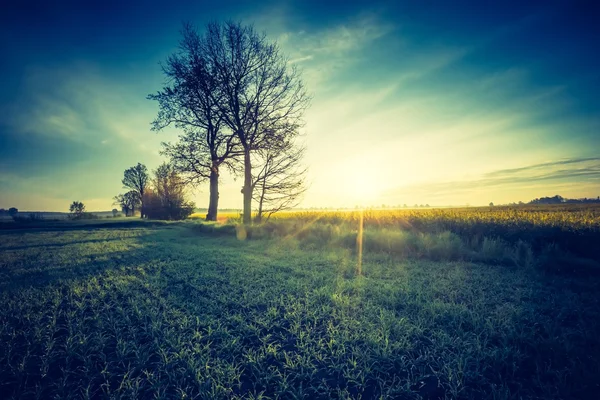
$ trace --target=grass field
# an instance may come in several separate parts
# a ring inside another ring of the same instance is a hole
[[[360,213],[306,213],[282,216],[264,225],[244,230],[234,224],[204,225],[194,221],[171,223],[120,219],[104,222],[59,223],[0,230],[0,393],[7,398],[333,398],[591,399],[600,397],[600,280],[597,271],[597,249],[586,251],[574,243],[593,243],[599,228],[597,208],[520,211],[545,213],[536,217],[512,216],[511,210],[452,211],[418,210],[403,214],[363,213],[361,273],[357,274]],[[551,269],[548,258],[558,259]]]

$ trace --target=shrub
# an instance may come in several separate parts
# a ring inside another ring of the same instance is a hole
[[[150,190],[144,195],[144,208],[145,214],[149,219],[172,220],[182,220],[191,215],[195,207],[193,203],[184,201],[183,195],[170,194],[162,196]]]
[[[300,243],[310,246],[324,246],[329,245],[332,241],[339,233],[339,227],[335,227],[331,224],[327,223],[314,223],[305,225],[295,233],[296,238],[302,242]]]
[[[520,239],[514,247],[513,260],[516,266],[528,269],[535,267],[535,260],[534,256],[533,251],[530,244],[523,241]]]
[[[97,215],[89,212],[80,212],[82,213],[70,215],[69,218],[72,220],[84,220],[97,219],[101,218]]]
[[[561,272],[564,267],[565,254],[556,243],[549,243],[544,246],[538,258],[538,267],[542,270],[554,272]]]
[[[510,258],[510,251],[508,247],[507,243],[499,239],[494,238],[484,237],[481,242],[481,246],[478,250],[476,246],[474,249],[475,253],[475,259],[479,261],[497,263],[506,263]]]
[[[21,215],[13,215],[12,217],[15,222],[23,223],[32,222],[42,221],[45,219],[39,214],[31,213],[27,216]]]
[[[338,240],[338,244],[342,247],[349,249],[354,249],[356,248],[358,233],[357,231],[347,231],[342,233],[341,233],[337,240]]]
[[[153,181],[153,189],[148,189],[144,195],[144,213],[147,217],[152,219],[173,220],[182,220],[188,218],[194,211],[195,207],[194,203],[186,200],[186,193],[185,186],[181,178],[176,172],[170,164],[162,164],[155,172],[155,177]]]
[[[467,253],[463,242],[459,236],[451,232],[447,231],[438,234],[426,235],[423,236],[424,249],[428,257],[434,260],[456,260],[465,258],[466,253]]]
[[[409,256],[420,257],[423,253],[423,244],[421,236],[417,233],[408,231],[379,228],[371,228],[364,231],[364,237],[365,249],[368,251],[381,251],[391,254],[395,254],[403,256]]]
[[[236,236],[236,229],[235,225],[225,224],[227,225],[221,225],[208,222],[210,223],[202,223],[194,224],[194,228],[197,232],[205,234],[209,234],[215,236]]]

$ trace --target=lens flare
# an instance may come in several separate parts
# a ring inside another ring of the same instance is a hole
[[[363,216],[364,211],[362,209],[360,210],[359,223],[357,239],[357,268],[356,273],[359,277],[362,273],[362,261],[363,239],[363,220],[364,214]]]

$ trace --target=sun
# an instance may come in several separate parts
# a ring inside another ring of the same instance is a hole
[[[377,171],[371,168],[359,168],[352,171],[348,171],[345,175],[341,183],[341,191],[344,192],[348,200],[359,206],[364,206],[377,203],[385,189],[386,183]]]
[[[327,170],[322,172],[322,181],[326,181],[326,184],[321,184],[318,189],[323,193],[327,193],[328,203],[344,207],[364,207],[377,206],[389,202],[389,192],[399,185],[397,169],[391,167],[388,163],[380,161],[377,157],[365,153],[353,155],[331,164]]]

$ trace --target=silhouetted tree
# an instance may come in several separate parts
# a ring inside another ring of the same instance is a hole
[[[306,189],[305,182],[306,169],[300,164],[304,154],[304,148],[295,145],[290,141],[285,141],[282,145],[273,147],[257,152],[257,172],[253,179],[253,188],[254,199],[258,204],[258,211],[254,221],[261,222],[265,214],[268,220],[273,213],[297,206]]]
[[[566,203],[573,204],[589,204],[600,203],[600,197],[596,197],[598,198],[591,198],[573,199],[569,199],[565,198],[562,200]]]
[[[208,211],[206,217],[206,221],[217,221],[219,194],[218,188],[220,168],[223,164],[233,170],[234,164],[231,159],[242,154],[238,150],[240,146],[233,131],[224,125],[218,102],[222,101],[222,95],[214,66],[209,62],[205,41],[191,24],[185,24],[182,30],[182,37],[178,52],[168,58],[162,69],[168,80],[168,85],[156,94],[148,95],[149,99],[159,101],[159,113],[153,124],[153,130],[159,130],[172,125],[184,131],[176,144],[163,143],[163,154],[170,158],[172,167],[188,182],[195,184],[210,180]]]
[[[492,203],[491,201],[489,204],[490,207],[493,207],[494,205],[493,201]]]
[[[297,69],[280,53],[278,45],[267,40],[265,34],[258,34],[252,26],[244,26],[239,23],[228,22],[223,24],[212,23],[207,26],[203,41],[203,58],[206,68],[218,83],[218,89],[213,97],[224,125],[235,134],[243,152],[244,185],[243,190],[243,223],[250,223],[253,192],[252,155],[254,151],[271,147],[272,142],[288,140],[296,133],[309,100]]]
[[[116,217],[118,213],[118,210],[116,209],[112,209],[113,218],[114,217]]]
[[[118,196],[113,197],[113,205],[119,205],[122,211],[126,217],[129,216],[130,207],[129,206],[125,200],[123,194],[116,195]]]
[[[148,175],[146,166],[140,163],[137,164],[137,165],[128,169],[124,171],[124,177],[122,183],[126,189],[128,188],[137,193],[138,198],[141,205],[141,219],[145,216],[143,200],[143,197],[148,184]]]
[[[73,214],[75,218],[81,217],[81,216],[85,211],[85,206],[82,202],[78,201],[73,201],[69,208],[70,212]]]
[[[18,209],[14,207],[10,207],[12,208],[9,208],[8,213],[11,217],[13,217],[17,215],[18,213]]]
[[[547,197],[537,198],[529,202],[529,204],[560,204],[565,202],[565,200],[562,196],[558,195],[556,195],[552,197]]]
[[[186,200],[185,191],[185,186],[183,181],[171,164],[163,163],[154,172],[154,178],[152,182],[152,189],[148,190],[145,196],[145,202],[147,206],[147,214],[149,218],[157,219],[178,220],[186,218],[193,212],[194,204]]]
[[[141,204],[141,200],[137,191],[132,190],[124,194],[120,194],[114,197],[114,204],[119,205],[126,217],[130,215],[134,215],[135,212],[135,208]]]

